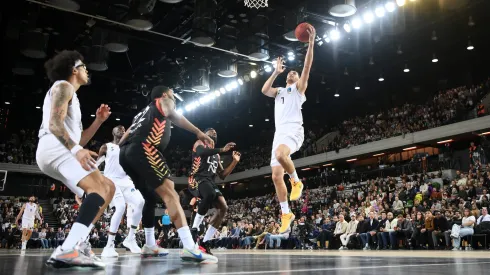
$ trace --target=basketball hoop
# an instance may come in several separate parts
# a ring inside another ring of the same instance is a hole
[[[258,9],[261,8],[268,7],[268,0],[244,0],[245,6],[249,8],[254,8]]]

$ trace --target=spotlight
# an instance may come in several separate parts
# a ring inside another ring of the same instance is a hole
[[[288,55],[288,59],[289,61],[293,61],[295,58],[295,56],[293,55]]]
[[[467,49],[468,50],[470,51],[474,49],[474,47],[471,42],[469,39]]]
[[[360,88],[360,87],[356,81],[355,90],[359,90]]]
[[[242,79],[243,78],[240,78],[237,80],[239,85],[243,85],[244,83]]]
[[[232,89],[232,85],[230,84],[229,84],[225,85],[225,87],[226,91],[230,92]]]
[[[238,82],[236,81],[232,81],[231,84],[232,89],[234,89],[238,88]]]
[[[192,104],[189,104],[185,106],[185,110],[187,111],[191,111],[193,108]]]
[[[255,78],[257,76],[257,72],[253,70],[250,72],[250,77],[253,78]]]
[[[176,110],[177,113],[181,115],[182,115],[184,111],[180,108]]]
[[[251,128],[254,126],[251,124],[248,126]]]
[[[202,105],[206,103],[206,97],[203,97],[199,99],[200,104]]]
[[[198,101],[194,101],[193,104],[196,108],[197,107],[201,105]]]
[[[330,31],[329,36],[333,42],[334,41],[335,41],[339,39],[340,38],[340,34],[338,30],[336,29],[334,29]]]
[[[271,66],[267,64],[267,65],[264,66],[264,68],[265,72],[269,73],[269,72],[273,71],[272,70]]]
[[[435,54],[433,54],[432,62],[435,63],[439,62],[438,61],[438,60]]]
[[[337,90],[334,95],[334,97],[338,97],[341,95],[337,92],[339,91]]]
[[[213,93],[211,93],[207,96],[209,96],[209,100],[212,100],[216,98],[216,95]]]
[[[407,64],[405,64],[405,67],[403,71],[406,73],[410,72],[410,69],[409,69]]]
[[[376,16],[382,18],[380,17],[384,17],[385,13],[385,11],[384,7],[380,6],[376,8],[375,11]]]
[[[323,41],[319,41],[318,44],[318,46],[321,46],[325,43]],[[327,41],[327,43],[328,43],[328,42]]]
[[[10,105],[10,102],[6,101],[5,103],[6,105]]]
[[[330,41],[331,41],[329,37],[325,37],[327,38],[324,38],[324,40],[326,43],[330,43]],[[321,41],[319,42],[323,43],[323,41]]]
[[[114,120],[119,121],[120,121],[120,118],[117,118]]]
[[[406,1],[404,0],[396,0],[397,5],[401,7],[402,6],[404,6]]]
[[[95,114],[91,114],[91,117],[95,117]]]
[[[41,107],[40,106],[36,106],[36,109],[41,109]]]
[[[364,13],[363,18],[365,22],[369,24],[373,22],[374,18],[373,13],[370,11],[368,11]]]
[[[385,4],[385,9],[389,12],[393,12],[395,9],[396,8],[394,2],[390,1]]]
[[[378,80],[379,82],[383,82],[385,80],[382,75],[383,74],[381,74]]]
[[[290,51],[288,52],[288,56],[294,56],[294,52]]]
[[[469,16],[468,26],[472,27],[476,24],[475,23],[473,19],[472,16]]]
[[[216,90],[214,93],[216,97],[219,97],[221,94],[219,90]]]
[[[354,18],[352,21],[352,26],[354,29],[358,29],[360,28],[362,23],[360,19],[358,18]]]
[[[264,120],[267,122],[269,122],[269,119],[267,118]]]
[[[351,27],[349,23],[347,21],[343,26],[344,30],[348,33],[352,32],[351,31]]]
[[[221,94],[225,94],[226,91],[225,88],[221,87],[223,88],[220,88],[220,90]]]

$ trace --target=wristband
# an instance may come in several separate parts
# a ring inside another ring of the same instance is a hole
[[[78,145],[76,145],[70,150],[73,155],[76,155],[78,151],[82,150],[83,148],[83,147],[77,144]]]

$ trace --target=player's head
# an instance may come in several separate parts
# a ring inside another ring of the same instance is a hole
[[[211,128],[208,128],[203,132],[207,135],[213,140],[216,145],[217,143],[217,133],[215,129]]]
[[[158,98],[169,98],[175,102],[175,98],[173,92],[173,90],[168,87],[160,85],[159,86],[155,86],[152,90],[151,95],[151,99],[152,101]]]
[[[35,202],[35,196],[31,196],[30,198],[29,196],[29,202]]]
[[[299,79],[300,77],[298,72],[293,70],[292,70],[288,73],[286,81],[287,84],[291,84],[295,83],[300,80]]]
[[[123,134],[124,136],[125,130],[124,126],[120,125],[119,125],[115,127],[114,126],[112,133],[115,138],[122,138]]]
[[[89,80],[88,72],[86,66],[83,62],[83,56],[76,51],[70,51],[64,50],[45,63],[45,68],[49,79],[53,82],[63,80],[67,81],[71,80],[75,80],[78,84],[82,85],[86,85]]]

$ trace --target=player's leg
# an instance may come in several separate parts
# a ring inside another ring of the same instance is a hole
[[[289,205],[287,197],[287,190],[286,185],[284,181],[284,168],[281,166],[272,166],[272,179],[274,183],[275,188],[280,204],[282,214],[281,217],[281,226],[279,232],[282,233],[286,232],[289,228],[295,217],[290,211]]]
[[[276,148],[274,153],[275,157],[280,164],[288,174],[290,177],[292,188],[290,196],[290,200],[295,201],[293,200],[298,200],[301,196],[303,188],[303,185],[298,176],[293,162],[290,156],[291,152],[292,153],[290,148],[295,148],[296,144],[291,140],[289,138],[285,138],[285,144],[281,144]]]
[[[228,208],[227,204],[224,198],[221,193],[217,193],[213,204],[216,209],[216,211],[210,220],[210,224],[203,239],[202,244],[208,254],[212,254],[210,250],[210,246],[211,246],[209,241],[212,240],[219,227],[221,226],[223,220],[226,215]]]
[[[123,242],[123,245],[131,250],[132,253],[141,253],[141,249],[137,244],[135,236],[136,230],[142,218],[143,209],[145,204],[145,201],[140,191],[134,188],[134,184],[132,187],[128,187],[124,188],[123,193],[125,199],[128,204],[128,214],[130,210],[132,212],[127,216],[128,220],[128,225],[130,228],[128,235]]]
[[[198,229],[205,217],[205,216],[209,210],[210,206],[213,204],[215,199],[216,193],[212,184],[207,180],[203,180],[199,183],[198,188],[199,196],[201,199],[196,215],[193,222],[192,228]]]
[[[119,227],[120,223],[125,211],[126,205],[121,189],[116,185],[116,189],[114,197],[109,205],[115,207],[115,210],[111,218],[110,225],[108,233],[108,240],[106,245],[101,255],[103,257],[118,257],[118,253],[115,251],[114,242],[115,236]]]

